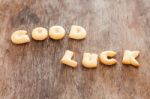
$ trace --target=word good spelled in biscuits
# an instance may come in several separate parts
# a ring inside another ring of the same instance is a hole
[[[49,28],[49,32],[46,28],[40,27],[38,27],[33,29],[31,34],[33,39],[35,40],[39,40],[40,41],[44,40],[48,38],[48,35],[51,39],[58,40],[63,39],[66,34],[66,33],[65,29],[61,26],[53,26]],[[30,39],[26,30],[19,30],[15,31],[13,34],[12,32],[11,39],[12,43],[17,44],[21,44],[30,42]],[[74,25],[72,25],[69,35],[69,38],[78,40],[83,39],[85,38],[87,33],[86,32],[84,28],[80,26]]]

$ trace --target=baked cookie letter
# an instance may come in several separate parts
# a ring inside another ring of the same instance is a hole
[[[67,50],[65,53],[65,54],[61,60],[61,63],[68,65],[72,67],[77,67],[77,62],[71,59],[72,58],[74,53],[71,51]]]
[[[93,53],[85,53],[84,52],[83,57],[82,63],[84,67],[89,68],[93,68],[97,67],[98,55]]]
[[[135,66],[139,66],[140,65],[136,59],[134,58],[138,57],[140,52],[138,51],[133,51],[125,50],[124,52],[124,56],[122,62],[124,64],[132,65]]]
[[[11,41],[15,44],[21,44],[25,43],[30,42],[30,39],[28,35],[27,36],[27,31],[23,30],[17,30],[19,31],[15,31],[11,36]]]
[[[49,30],[49,34],[50,38],[51,38],[55,40],[59,40],[63,38],[64,38],[64,37],[66,33],[65,34],[65,29],[63,27],[59,26],[52,26]]]
[[[33,29],[32,34],[32,38],[36,40],[45,40],[48,36],[48,32],[46,28],[40,27],[36,27],[38,28]]]
[[[85,38],[87,34],[85,29],[84,28],[80,26],[72,25],[70,32],[69,37],[70,38],[78,40],[83,39]]]
[[[116,54],[116,52],[112,51],[105,51],[101,53],[99,57],[101,62],[102,63],[106,65],[112,65],[117,63],[117,61],[111,57],[114,57]],[[112,59],[109,59],[110,58]]]

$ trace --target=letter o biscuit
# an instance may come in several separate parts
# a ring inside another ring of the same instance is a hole
[[[35,40],[45,40],[48,36],[48,32],[46,28],[40,27],[36,27],[38,28],[33,29],[32,34],[32,38]]]
[[[65,34],[65,29],[63,27],[59,26],[52,26],[49,30],[49,34],[50,38],[55,39],[53,40],[58,40],[64,38]]]

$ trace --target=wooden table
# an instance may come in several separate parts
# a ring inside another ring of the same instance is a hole
[[[0,99],[149,99],[150,97],[150,25],[150,0],[0,0]],[[62,25],[66,30],[67,34],[63,40],[55,41],[51,39],[48,39],[44,41],[34,41],[33,39],[30,43],[21,45],[15,45],[10,42],[10,37],[13,32],[20,29],[25,29],[31,34],[32,29],[39,26],[49,28],[54,25]],[[117,65],[111,66],[106,66],[99,63],[98,67],[95,69],[86,69],[81,65],[82,55],[84,51],[98,54],[105,50],[113,50],[117,52],[116,58],[118,62]],[[141,66],[138,68],[131,66],[122,65],[121,61],[123,56],[123,51],[127,49],[132,50],[140,50],[140,56],[137,60],[140,62]],[[72,24],[83,26],[86,29],[88,34],[85,40],[78,41],[69,39],[68,36]],[[79,65],[76,69],[71,68],[65,65],[60,65],[60,60],[67,49],[75,52],[75,60],[77,60]]]

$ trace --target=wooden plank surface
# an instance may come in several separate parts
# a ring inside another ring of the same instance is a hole
[[[150,95],[150,56],[149,52],[150,48],[150,0],[0,0],[0,99],[149,99]],[[15,45],[11,43],[10,38],[13,31],[20,29],[24,29],[31,33],[32,29],[38,26],[42,26],[48,29],[48,28],[54,25],[61,25],[67,30],[67,34],[63,40],[57,41],[49,39],[39,42],[33,40],[29,44]],[[96,53],[98,54],[105,50],[114,50],[118,53],[116,57],[118,61],[117,65],[113,66],[105,66],[100,63],[96,69],[86,69],[82,67],[81,62],[83,51]],[[132,50],[141,50],[140,56],[138,59],[142,67],[136,68],[130,66],[122,65],[121,61],[123,56],[123,51],[127,49]],[[87,39],[79,41],[69,39],[68,36],[70,28],[74,24],[85,27],[88,33]],[[79,64],[77,68],[73,69],[59,63],[60,60],[67,49],[71,50],[75,52],[75,60],[77,60]]]

